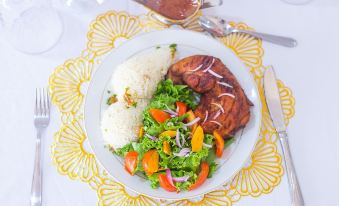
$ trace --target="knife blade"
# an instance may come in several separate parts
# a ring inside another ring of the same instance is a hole
[[[279,91],[277,83],[277,81],[274,70],[272,66],[268,66],[267,70],[265,71],[264,80],[264,88],[266,99],[266,101],[273,124],[276,129],[277,133],[286,131],[286,127],[285,125],[283,112],[281,104]]]
[[[265,72],[264,77],[264,92],[265,90],[266,101],[274,127],[275,127],[280,141],[284,159],[290,190],[292,206],[304,206],[304,202],[301,190],[299,184],[296,172],[294,166],[291,152],[289,147],[288,138],[284,121],[284,117],[280,99],[279,89],[277,83],[277,81],[274,70],[272,66],[268,66]]]

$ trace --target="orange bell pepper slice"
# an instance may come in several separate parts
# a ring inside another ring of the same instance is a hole
[[[124,164],[125,162],[125,168],[129,174],[134,175],[135,170],[137,166],[137,162],[138,154],[136,151],[131,151],[126,154]]]
[[[141,138],[142,138],[144,134],[144,128],[142,126],[139,128],[138,137]]]
[[[220,158],[221,157],[222,157],[224,149],[224,140],[220,134],[215,130],[213,133],[214,139],[215,137],[216,149],[216,156]]]
[[[188,114],[188,117],[186,118],[187,122],[189,122],[193,121],[196,117],[192,110],[190,110],[185,114]],[[193,125],[192,128],[192,132],[194,132],[198,124],[197,123]]]
[[[170,119],[170,115],[167,113],[161,110],[157,109],[150,109],[149,111],[151,115],[153,118],[154,119],[159,123],[163,123],[168,119]]]
[[[153,149],[148,151],[144,154],[144,156],[142,160],[142,165],[144,170],[147,175],[151,175],[156,172],[158,171],[159,165],[159,155],[157,151],[158,150]]]
[[[189,186],[188,190],[190,191],[195,189],[202,185],[204,183],[208,176],[209,172],[209,166],[207,162],[202,162],[201,165],[201,169],[197,179],[196,182]]]
[[[168,130],[169,131],[165,131],[160,134],[159,137],[170,136],[171,137],[175,137],[177,133],[176,131]]]
[[[203,129],[199,124],[195,130],[192,137],[191,143],[192,147],[192,151],[194,152],[198,152],[201,151],[203,145],[204,133]]]
[[[171,147],[169,143],[170,142],[164,141],[163,144],[163,150],[165,154],[170,155],[171,153]]]

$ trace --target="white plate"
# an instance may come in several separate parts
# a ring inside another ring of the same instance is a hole
[[[238,172],[247,161],[255,145],[260,130],[261,110],[261,104],[258,91],[255,83],[249,71],[241,61],[232,51],[216,40],[200,33],[184,30],[164,30],[144,34],[136,37],[128,41],[117,48],[109,55],[98,69],[92,78],[86,97],[85,108],[85,126],[87,134],[91,147],[95,154],[97,159],[112,177],[117,181],[134,191],[154,198],[173,199],[177,199],[192,198],[206,193],[220,186],[226,182]],[[203,185],[197,189],[189,192],[171,193],[164,190],[162,188],[156,189],[151,188],[148,181],[141,177],[137,176],[130,176],[125,170],[119,159],[104,147],[105,143],[102,137],[100,126],[101,114],[105,107],[104,101],[106,100],[106,88],[108,84],[116,66],[122,63],[129,58],[134,55],[159,45],[169,45],[173,43],[177,44],[178,55],[180,59],[186,56],[197,54],[209,54],[221,59],[225,65],[229,68],[239,81],[245,92],[254,105],[251,109],[251,118],[245,129],[237,133],[237,142],[227,151],[219,162],[220,166],[212,178],[207,179]]]

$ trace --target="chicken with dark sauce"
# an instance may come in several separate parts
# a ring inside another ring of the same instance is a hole
[[[235,77],[226,66],[222,63],[220,59],[211,56],[203,55],[195,55],[183,59],[172,65],[168,71],[167,78],[171,79],[176,84],[186,84],[195,91],[201,94],[201,98],[198,107],[194,110],[194,114],[201,119],[199,125],[200,123],[206,133],[212,133],[216,131],[225,138],[232,136],[236,132],[247,124],[250,118],[250,107],[253,106],[252,102],[249,100]]]

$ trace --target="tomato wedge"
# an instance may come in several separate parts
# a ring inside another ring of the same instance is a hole
[[[125,162],[125,168],[128,172],[129,174],[134,175],[135,170],[137,166],[138,153],[135,151],[131,151],[126,154],[124,164]]]
[[[209,170],[209,166],[207,162],[202,162],[201,165],[201,170],[195,183],[191,185],[188,189],[190,191],[195,189],[202,185],[204,183],[208,176]]]
[[[168,119],[170,119],[170,115],[167,113],[161,110],[157,109],[150,109],[149,111],[151,115],[158,123],[162,123],[166,121]]]
[[[159,178],[158,176],[159,180],[160,186],[167,191],[172,192],[176,192],[177,190],[177,189],[174,185],[170,184],[170,183],[166,175],[167,174],[159,174]]]
[[[185,114],[187,110],[187,105],[185,103],[178,101],[177,100],[176,104],[178,111],[178,116],[181,116]]]
[[[144,170],[147,175],[151,175],[156,172],[158,171],[159,165],[159,155],[156,149],[154,149],[147,151],[144,155],[144,156],[142,160],[142,165]]]
[[[216,149],[216,156],[220,158],[221,157],[222,157],[224,149],[224,140],[220,134],[215,130],[213,133],[214,139],[215,137]]]

